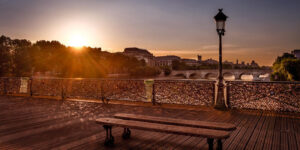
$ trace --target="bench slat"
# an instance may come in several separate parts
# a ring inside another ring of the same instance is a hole
[[[193,127],[205,128],[209,129],[224,130],[228,130],[228,131],[237,129],[236,128],[236,126],[234,124],[226,123],[210,122],[204,121],[188,120],[171,118],[162,117],[158,117],[141,115],[129,114],[119,113],[114,115],[115,118],[132,120],[149,122],[156,123],[160,123],[174,125],[179,125]]]
[[[210,129],[196,128],[183,126],[179,126],[162,124],[145,122],[129,120],[126,120],[114,118],[98,118],[100,119],[96,119],[96,123],[104,125],[118,126],[120,127],[137,129],[144,130],[169,133],[182,135],[197,136],[206,138],[223,139],[228,138],[230,134],[228,131],[214,130]]]

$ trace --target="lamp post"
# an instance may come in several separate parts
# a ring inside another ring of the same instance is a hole
[[[221,11],[224,9],[219,9],[219,11],[217,15],[214,18],[216,22],[216,30],[219,36],[219,70],[218,79],[216,83],[216,87],[214,107],[218,109],[224,109],[227,105],[225,102],[224,87],[225,83],[224,85],[222,70],[222,36],[224,36],[225,30],[225,23],[227,18],[229,18]]]

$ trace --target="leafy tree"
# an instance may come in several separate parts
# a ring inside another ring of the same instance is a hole
[[[30,51],[31,43],[31,42],[27,40],[13,40],[14,44],[16,45],[14,51],[14,55],[12,56],[13,64],[14,64],[12,68],[12,74],[19,77],[22,76],[30,76],[31,71],[32,67],[31,61],[32,62]]]
[[[185,63],[178,60],[174,60],[173,62],[172,60],[172,69],[175,70],[194,70],[197,68],[195,67],[186,65]]]
[[[278,57],[272,66],[273,72],[271,75],[271,80],[276,81],[300,81],[300,69],[299,71],[300,65],[300,60],[295,57],[294,55],[286,53],[284,53],[283,56]]]
[[[153,77],[159,75],[161,72],[159,68],[147,66],[144,66],[140,67],[132,68],[130,71],[130,75],[133,77]]]
[[[9,71],[10,67],[11,54],[10,47],[11,43],[11,39],[7,37],[3,36],[1,36],[0,39],[0,76],[5,76],[9,75],[10,69]]]
[[[169,76],[170,75],[172,71],[169,67],[165,66],[166,67],[162,67],[162,69],[164,73],[165,76]]]
[[[147,68],[145,62],[137,60],[136,58],[126,56],[121,53],[111,53],[103,51],[99,48],[84,47],[79,51],[72,47],[67,47],[59,42],[57,41],[48,41],[42,40],[32,44],[27,40],[21,40],[17,39],[13,40],[5,36],[0,36],[0,76],[29,76],[36,72],[40,72],[44,73],[49,72],[55,76],[66,77],[104,77],[110,73],[133,73],[129,71],[136,68],[143,68],[146,75],[150,75],[157,74],[157,68]]]

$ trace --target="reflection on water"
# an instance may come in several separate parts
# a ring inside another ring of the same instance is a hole
[[[235,80],[235,76],[233,75],[224,75],[224,80],[229,80],[230,81]]]
[[[253,80],[253,76],[251,75],[242,75],[241,78],[241,80],[248,81],[252,81]]]

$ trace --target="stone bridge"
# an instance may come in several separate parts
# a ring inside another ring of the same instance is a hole
[[[169,76],[172,77],[182,77],[188,79],[208,79],[211,77],[217,77],[218,75],[218,70],[216,69],[207,69],[203,70],[173,70]],[[241,80],[241,77],[244,75],[251,75],[253,76],[253,80],[258,80],[261,75],[265,75],[265,76],[269,77],[272,71],[273,70],[254,69],[223,69],[223,76],[234,76],[234,79],[237,80]]]

